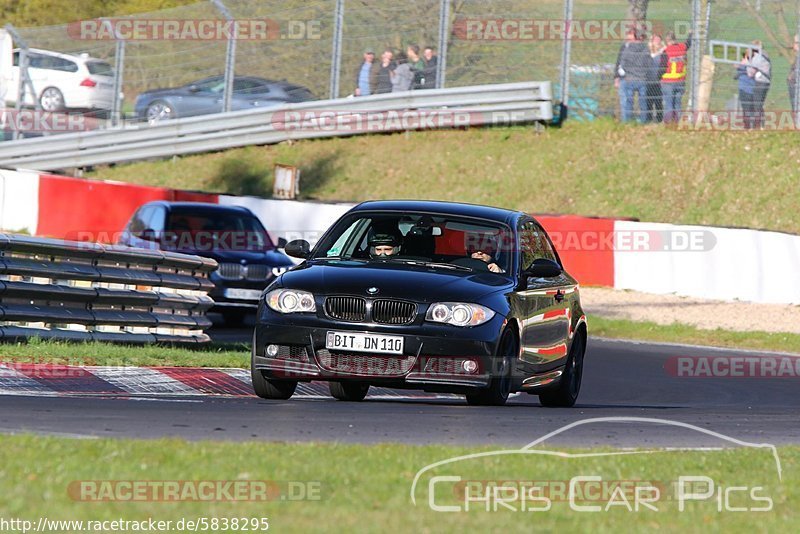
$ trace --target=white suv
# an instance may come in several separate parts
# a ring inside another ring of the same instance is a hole
[[[111,110],[113,101],[114,72],[112,66],[107,62],[91,57],[87,54],[74,55],[30,48],[28,52],[29,64],[28,72],[32,82],[36,97],[44,110],[52,112],[68,109],[97,110]],[[13,66],[8,80],[5,101],[10,104],[15,104],[18,98],[20,73],[19,64],[19,49],[13,49]],[[34,105],[33,97],[27,90],[23,105]]]

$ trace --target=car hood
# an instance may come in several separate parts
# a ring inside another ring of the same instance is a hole
[[[275,267],[286,267],[294,265],[290,258],[283,253],[277,250],[260,251],[226,250],[206,250],[200,251],[184,249],[175,250],[175,252],[200,256],[213,259],[220,263],[264,264]]]
[[[491,293],[512,290],[513,282],[510,277],[491,273],[479,273],[387,263],[367,264],[355,261],[318,263],[307,262],[284,274],[280,282],[283,287],[306,290],[316,294],[348,294],[352,295],[399,298],[420,302],[454,301],[473,302]],[[377,288],[378,292],[373,295],[367,292],[368,288]]]

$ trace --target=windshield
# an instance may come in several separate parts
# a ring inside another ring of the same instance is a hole
[[[262,251],[274,248],[273,244],[259,220],[251,215],[232,210],[228,211],[215,209],[185,208],[179,207],[171,210],[166,226],[165,241],[177,249],[201,251],[206,250]]]
[[[503,273],[510,272],[512,246],[502,246],[513,235],[507,227],[494,222],[460,217],[419,213],[387,214],[366,214],[362,213],[343,218],[315,248],[313,259],[359,260],[369,262],[393,262],[424,265],[436,268]]]

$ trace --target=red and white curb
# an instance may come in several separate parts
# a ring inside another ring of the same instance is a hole
[[[234,368],[156,367],[70,366],[66,365],[5,362],[0,364],[0,395],[67,396],[87,396],[120,397],[153,396],[159,397],[186,396],[254,397],[249,370]],[[456,398],[456,396],[425,393],[420,391],[401,391],[373,386],[370,391],[369,399],[394,399],[413,398],[417,399]],[[294,397],[316,399],[331,399],[326,383],[312,382],[299,384]]]

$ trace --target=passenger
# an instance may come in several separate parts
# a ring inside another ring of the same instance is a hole
[[[495,273],[504,273],[505,271],[496,263],[495,256],[497,252],[497,242],[493,237],[487,236],[481,236],[476,244],[469,247],[471,258],[480,260],[486,263],[489,270]]]
[[[397,255],[400,252],[401,244],[400,236],[393,233],[375,233],[369,240],[369,250],[371,258],[375,259],[379,259]]]

